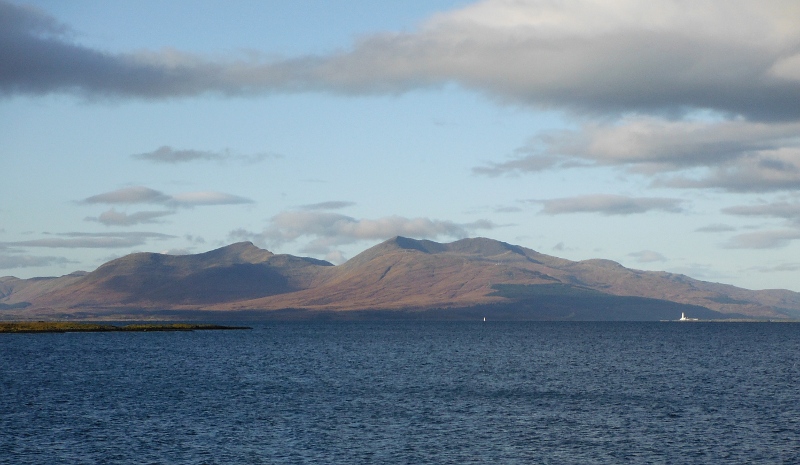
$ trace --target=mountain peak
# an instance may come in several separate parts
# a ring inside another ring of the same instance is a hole
[[[488,257],[495,256],[507,253],[512,253],[522,255],[526,255],[524,251],[521,247],[512,245],[505,242],[500,241],[483,237],[469,238],[458,240],[447,245],[447,250],[451,252],[463,253]]]
[[[409,238],[401,236],[397,236],[384,242],[381,246],[411,250],[416,250],[421,252],[430,254],[445,253],[466,254],[489,257],[511,252],[516,254],[525,255],[523,248],[500,241],[483,237],[461,239],[448,243],[440,243],[429,240],[421,240]]]
[[[265,261],[274,254],[267,250],[259,248],[249,241],[245,241],[228,245],[199,255],[201,257],[205,259],[243,262],[248,263],[259,263]]]
[[[392,253],[403,252],[417,252],[429,255],[442,254],[468,256],[483,259],[498,259],[502,254],[506,257],[515,256],[526,260],[530,260],[524,248],[484,237],[462,239],[449,243],[441,243],[429,240],[411,238],[400,236],[395,236],[355,256],[346,263],[346,267],[352,267]]]
[[[383,243],[385,244],[392,244],[402,249],[415,250],[426,253],[435,253],[443,251],[444,249],[443,245],[434,241],[413,239],[401,236],[397,236]]]

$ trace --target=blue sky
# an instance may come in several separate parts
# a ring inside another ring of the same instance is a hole
[[[690,4],[676,0],[470,1],[369,2],[365,1],[0,1],[0,159],[4,168],[0,191],[0,275],[49,276],[94,269],[106,261],[132,252],[197,253],[246,239],[274,252],[342,261],[387,238],[400,235],[446,242],[464,237],[486,236],[573,260],[608,258],[631,268],[668,271],[749,288],[800,288],[800,5],[795,1],[699,0]]]

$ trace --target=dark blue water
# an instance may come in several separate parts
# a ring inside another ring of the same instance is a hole
[[[252,331],[219,331],[172,333],[0,334],[0,464],[53,464],[408,463],[588,464],[645,463],[800,463],[800,325],[771,323],[540,323],[319,322],[257,324]]]

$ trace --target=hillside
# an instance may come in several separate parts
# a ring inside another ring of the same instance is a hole
[[[6,319],[62,316],[131,318],[140,313],[152,315],[236,315],[244,311],[273,317],[277,310],[348,312],[403,311],[403,315],[436,318],[456,318],[478,312],[504,316],[508,319],[675,319],[683,310],[703,318],[748,317],[781,319],[800,318],[800,294],[784,290],[754,291],[696,280],[683,275],[628,269],[613,261],[596,259],[574,262],[487,238],[464,239],[447,244],[397,237],[372,247],[338,267],[321,260],[272,253],[245,242],[195,255],[176,256],[150,253],[135,253],[109,262],[90,273],[27,280],[0,278],[0,317]]]

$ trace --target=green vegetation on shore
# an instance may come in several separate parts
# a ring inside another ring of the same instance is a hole
[[[244,326],[228,326],[209,324],[170,323],[162,324],[131,324],[120,326],[105,324],[73,322],[54,321],[52,322],[39,321],[35,322],[16,322],[0,323],[0,333],[54,333],[77,332],[134,332],[157,331],[178,331],[213,330],[252,329]]]

